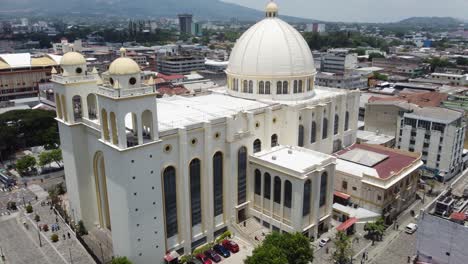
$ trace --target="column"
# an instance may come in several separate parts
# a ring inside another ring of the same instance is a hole
[[[292,226],[295,231],[300,232],[302,231],[302,215],[303,201],[302,203],[303,198],[304,188],[303,189],[304,183],[305,182],[301,181],[294,180],[290,183],[292,183],[292,201],[291,216],[291,220]]]
[[[320,172],[315,172],[312,179],[312,194],[314,195],[311,195],[312,201],[311,203],[312,207],[312,221],[314,225],[313,235],[315,239],[317,238],[318,226],[320,219],[320,208],[319,204],[320,198],[320,181],[321,173],[324,171],[318,171]]]
[[[179,131],[179,163],[178,165],[179,173],[177,173],[177,192],[181,195],[177,195],[177,215],[178,219],[177,220],[179,231],[179,242],[184,241],[185,252],[190,252],[191,248],[192,236],[192,224],[190,209],[191,208],[190,204],[190,179],[188,167],[189,167],[189,163],[187,155],[187,130],[180,128]]]
[[[133,127],[134,131],[136,129],[137,131],[138,145],[142,145],[143,143],[142,126],[142,122],[141,113],[138,113],[137,115],[136,113],[133,119]]]
[[[123,148],[127,148],[126,128],[125,123],[125,114],[123,114],[119,113],[117,116],[117,127],[119,142],[119,147],[123,149]],[[109,114],[108,115],[109,117]]]
[[[204,123],[204,159],[202,162],[202,164],[204,175],[201,179],[203,183],[202,188],[203,197],[202,202],[203,209],[202,210],[203,217],[202,218],[203,227],[207,234],[207,240],[212,242],[213,238],[214,224],[213,187],[213,173],[212,169],[213,157],[214,153],[211,152],[212,141],[213,135],[211,123]]]

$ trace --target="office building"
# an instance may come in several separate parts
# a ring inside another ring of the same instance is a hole
[[[179,29],[181,34],[185,34],[190,35],[192,34],[192,18],[193,18],[192,14],[180,14],[178,15],[179,21]]]

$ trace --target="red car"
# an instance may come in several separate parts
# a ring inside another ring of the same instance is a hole
[[[202,253],[199,254],[195,257],[204,263],[202,264],[212,264],[212,261],[206,256]]]
[[[239,248],[238,244],[233,241],[229,240],[223,240],[222,242],[222,246],[226,248],[233,253],[235,253],[239,252]]]

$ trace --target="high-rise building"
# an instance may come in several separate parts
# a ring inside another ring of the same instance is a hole
[[[188,35],[192,34],[192,18],[193,18],[192,14],[180,14],[178,15],[179,21],[179,25],[180,33],[183,34],[188,34]]]

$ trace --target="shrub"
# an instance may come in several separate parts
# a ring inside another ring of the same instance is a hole
[[[193,255],[195,255],[205,252],[205,251],[210,249],[215,245],[213,244],[215,243],[211,242],[206,244],[202,246],[201,246],[193,251]]]
[[[218,243],[219,243],[225,239],[226,238],[230,238],[232,235],[231,231],[228,230],[226,231],[217,238],[215,242]]]
[[[56,242],[58,242],[59,238],[57,234],[52,234],[51,237],[51,241],[55,243]]]
[[[12,210],[17,210],[17,207],[16,202],[12,201],[9,201],[7,204],[7,209]]]
[[[184,255],[180,257],[179,263],[187,263],[195,258],[194,257],[193,255]]]
[[[111,264],[132,264],[132,262],[126,257],[117,257],[113,259],[112,258]]]
[[[40,221],[40,217],[37,213],[34,218],[35,221],[38,222]]]
[[[49,231],[49,228],[47,224],[44,224],[42,228],[44,232],[45,230],[45,232]]]
[[[26,207],[26,212],[29,214],[33,212],[33,208],[32,205],[28,204]]]
[[[85,226],[84,225],[83,221],[81,219],[78,223],[77,230],[78,230],[78,234],[80,235],[84,235],[88,234],[88,233]]]

